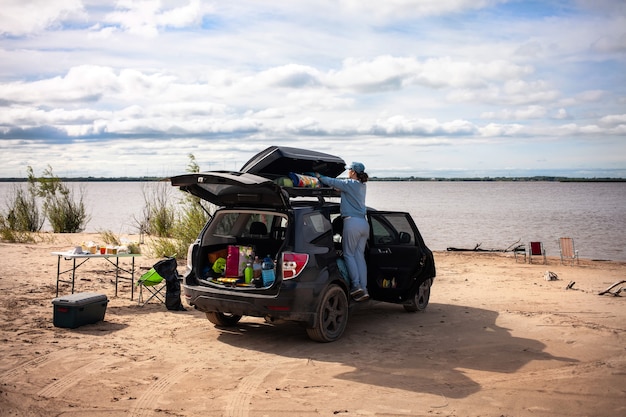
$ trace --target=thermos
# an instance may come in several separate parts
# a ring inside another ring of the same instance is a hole
[[[244,270],[244,276],[245,282],[246,284],[250,284],[252,282],[253,276],[253,269],[252,264],[251,262],[247,262],[246,267]]]

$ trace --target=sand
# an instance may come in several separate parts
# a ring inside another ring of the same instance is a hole
[[[244,317],[236,328],[218,330],[198,311],[168,312],[163,304],[150,303],[142,307],[130,299],[130,283],[122,283],[115,298],[112,270],[102,259],[93,259],[78,270],[76,292],[96,291],[110,298],[104,321],[69,330],[52,325],[57,259],[50,251],[64,250],[88,240],[97,240],[97,235],[50,235],[37,244],[0,244],[0,317],[0,416],[383,416],[626,416],[626,291],[619,296],[597,294],[615,282],[626,278],[626,263],[581,260],[578,266],[561,265],[558,258],[548,258],[548,265],[518,263],[510,253],[435,252],[437,275],[427,311],[407,314],[401,306],[368,301],[353,312],[344,336],[338,342],[322,344],[309,341],[303,328],[293,323],[267,324],[263,319]],[[145,272],[158,260],[147,255],[137,259],[138,272]],[[556,272],[558,281],[544,281],[545,271]]]

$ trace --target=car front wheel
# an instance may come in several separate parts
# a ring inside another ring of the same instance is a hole
[[[411,299],[403,305],[405,310],[408,312],[414,312],[421,311],[425,310],[429,302],[431,285],[432,285],[432,279],[429,278],[422,283],[415,294],[412,299]]]
[[[310,339],[320,342],[331,342],[340,338],[346,328],[348,317],[348,300],[345,291],[337,285],[329,285],[321,300],[318,307],[317,318],[315,326],[307,329],[307,333]]]
[[[216,312],[205,312],[206,316],[209,321],[215,325],[227,327],[236,325],[240,320],[243,316],[226,313]]]

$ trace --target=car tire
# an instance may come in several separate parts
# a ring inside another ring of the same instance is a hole
[[[324,293],[319,304],[317,311],[317,317],[315,326],[307,329],[307,333],[310,339],[319,342],[331,342],[339,339],[342,335],[347,325],[349,305],[347,296],[344,290],[338,285],[331,284]]]
[[[221,326],[228,327],[236,325],[240,320],[243,316],[226,313],[216,312],[205,312],[206,316],[208,320],[212,323],[217,326]]]
[[[431,285],[432,285],[432,280],[433,279],[429,278],[422,283],[413,297],[407,302],[403,304],[404,309],[408,312],[416,312],[425,310],[429,302]]]

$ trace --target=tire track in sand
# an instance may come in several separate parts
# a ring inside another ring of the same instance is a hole
[[[287,358],[275,361],[269,366],[267,362],[262,366],[258,367],[244,377],[236,388],[229,396],[227,404],[224,413],[225,417],[249,417],[251,399],[261,385],[270,374],[278,367],[288,363],[292,363],[298,359]]]
[[[134,406],[129,411],[129,417],[145,417],[151,415],[154,411],[159,398],[163,392],[166,392],[171,385],[176,382],[185,374],[189,371],[189,368],[184,366],[177,366],[169,372],[158,379],[155,383],[150,385],[138,399]]]
[[[102,368],[111,363],[111,360],[101,359],[97,359],[71,372],[52,383],[41,389],[37,394],[39,396],[48,398],[57,397],[67,390],[81,381],[96,373],[100,372]]]
[[[74,353],[64,348],[63,350],[57,351],[42,355],[38,357],[18,365],[13,368],[8,370],[0,375],[0,383],[12,383],[21,375],[37,368],[50,362],[56,361],[62,358],[72,355]]]

